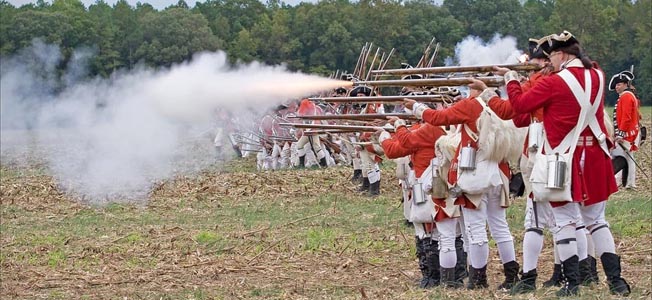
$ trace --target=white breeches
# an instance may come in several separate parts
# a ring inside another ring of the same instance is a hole
[[[318,160],[325,157],[325,154],[322,148],[321,142],[318,135],[303,135],[297,142],[298,156],[302,156],[306,155],[306,152],[309,148],[313,150],[317,159]],[[308,149],[304,147],[309,144],[310,145]]]
[[[532,228],[544,228],[552,231],[553,227],[555,226],[554,217],[551,206],[549,202],[539,202],[533,203],[532,198],[527,197],[526,202],[525,214],[524,219],[524,226],[526,230]]]

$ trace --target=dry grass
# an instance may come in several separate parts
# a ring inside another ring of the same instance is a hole
[[[419,276],[414,250],[413,229],[403,226],[398,190],[390,170],[385,171],[381,197],[373,199],[358,195],[348,180],[350,171],[344,168],[260,173],[249,172],[252,160],[244,160],[207,171],[195,177],[182,178],[158,184],[147,200],[147,205],[115,204],[99,207],[79,203],[60,193],[52,178],[42,173],[42,166],[20,167],[3,165],[0,174],[1,221],[0,286],[3,299],[313,299],[511,299],[508,295],[493,291],[454,291],[438,288],[425,291],[418,289],[415,283]],[[650,299],[652,292],[652,205],[650,198],[650,181],[639,175],[639,190],[623,191],[613,196],[607,215],[613,227],[618,249],[623,259],[623,274],[633,287],[632,299]],[[522,234],[523,203],[519,202],[509,209],[508,214],[519,257]],[[604,274],[600,271],[601,285],[583,289],[582,299],[609,299]],[[491,286],[497,286],[503,277],[496,249],[492,244],[489,269]],[[540,278],[545,279],[551,274],[552,258],[549,237],[540,260]],[[536,294],[523,296],[519,299],[553,299],[555,289],[539,289]],[[650,142],[637,158],[650,174]]]

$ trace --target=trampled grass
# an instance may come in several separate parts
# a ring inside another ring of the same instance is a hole
[[[0,292],[3,299],[509,299],[508,295],[495,291],[503,276],[496,248],[492,242],[488,270],[491,289],[479,291],[436,289],[420,290],[415,283],[420,277],[414,252],[414,230],[403,224],[399,190],[390,163],[383,165],[382,196],[374,199],[359,195],[348,179],[352,171],[343,167],[320,170],[296,170],[256,173],[252,159],[244,159],[217,166],[196,176],[167,181],[154,188],[148,198],[135,204],[126,203],[95,206],[81,203],[60,192],[56,184],[39,163],[26,166],[3,164],[0,170]],[[633,287],[633,293],[628,299],[649,299],[652,295],[652,204],[649,181],[639,172],[638,190],[621,190],[608,201],[607,214],[623,264],[623,274]],[[520,262],[524,203],[520,198],[508,210],[508,218]],[[604,273],[600,270],[600,285],[583,289],[579,299],[612,299],[607,288]],[[544,250],[540,258],[539,285],[552,273],[552,242],[547,236]],[[555,299],[555,289],[540,288],[537,293],[521,296],[514,299]],[[637,156],[648,175],[651,171],[649,142]]]

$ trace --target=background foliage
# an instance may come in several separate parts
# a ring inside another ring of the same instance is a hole
[[[233,63],[257,60],[270,64],[286,63],[290,70],[326,74],[338,70],[352,70],[364,42],[372,42],[388,51],[394,46],[397,52],[387,67],[398,67],[401,62],[416,64],[429,40],[434,36],[442,45],[436,65],[442,65],[445,58],[453,55],[455,44],[468,35],[475,35],[487,40],[496,34],[516,36],[521,48],[525,49],[528,38],[569,30],[581,40],[588,54],[602,66],[608,76],[634,65],[638,95],[645,104],[652,105],[652,0],[446,0],[439,6],[431,0],[359,0],[328,0],[291,6],[277,0],[269,0],[264,4],[257,0],[208,0],[191,8],[183,0],[160,11],[145,3],[132,6],[122,0],[111,6],[101,0],[86,8],[79,0],[54,0],[52,4],[40,0],[36,3],[15,7],[4,0],[0,4],[0,56],[13,55],[37,38],[60,46],[68,60],[75,49],[83,47],[95,50],[90,76],[107,76],[119,69],[130,69],[141,63],[154,67],[167,66],[188,59],[196,52],[225,50]],[[610,93],[608,102],[615,102],[615,93]]]

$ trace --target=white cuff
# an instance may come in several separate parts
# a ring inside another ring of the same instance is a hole
[[[429,108],[424,104],[420,103],[415,103],[413,106],[412,111],[413,109],[413,113],[418,119],[422,119],[422,116],[425,110]]]
[[[520,81],[518,73],[515,71],[511,70],[506,73],[505,72],[504,79],[506,85],[511,81],[515,80],[518,82]]]
[[[396,120],[394,124],[394,128],[397,129],[402,126],[406,126],[406,121],[402,119],[397,119],[399,120]]]
[[[484,103],[488,103],[489,100],[494,97],[498,96],[494,89],[492,88],[487,88],[478,96]]]
[[[384,141],[391,138],[391,137],[390,133],[386,131],[382,131],[378,138],[379,143],[381,143],[382,145],[383,141]]]

